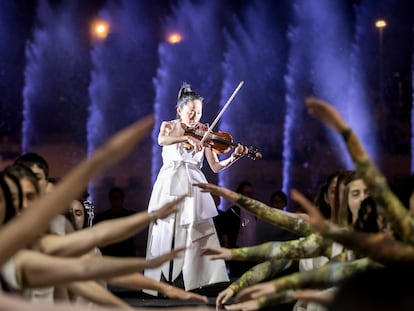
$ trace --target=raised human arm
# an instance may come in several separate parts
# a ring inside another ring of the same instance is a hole
[[[58,256],[80,256],[95,247],[100,248],[126,239],[136,234],[148,226],[149,223],[168,216],[177,211],[176,204],[182,201],[185,196],[182,196],[172,201],[167,203],[161,208],[149,213],[147,211],[134,214],[130,216],[100,222],[93,226],[61,236],[55,235],[47,235],[41,238],[39,245],[43,253]]]
[[[114,135],[103,146],[98,149],[88,158],[84,160],[74,168],[57,184],[55,189],[49,194],[40,198],[33,204],[32,208],[26,210],[20,215],[3,226],[0,230],[0,267],[17,251],[36,239],[41,233],[45,232],[54,216],[65,211],[70,202],[81,194],[86,187],[90,179],[102,170],[115,163],[131,152],[138,142],[140,142],[149,132],[153,125],[154,120],[153,116],[148,116],[135,123]]]
[[[394,239],[387,234],[382,233],[370,234],[362,232],[357,232],[335,225],[324,220],[319,210],[304,196],[298,191],[294,189],[291,192],[292,199],[299,203],[303,209],[307,211],[310,223],[325,236],[330,239],[334,240],[346,247],[354,251],[361,256],[367,256],[378,262],[384,263],[412,263],[414,259],[414,247],[410,244],[398,241]]]
[[[215,195],[223,197],[228,201],[250,212],[259,218],[273,225],[289,231],[301,236],[305,236],[311,234],[313,230],[309,223],[292,213],[290,213],[273,208],[263,203],[226,188],[215,185],[211,183],[200,183],[194,185],[201,188],[203,192],[209,192]]]
[[[393,229],[402,239],[407,241],[412,244],[414,243],[414,218],[408,217],[409,213],[408,211],[390,189],[385,178],[380,172],[376,166],[369,157],[358,138],[344,119],[334,107],[323,100],[313,97],[308,97],[305,101],[309,114],[319,119],[335,131],[342,135],[348,150],[355,164],[357,173],[361,176],[368,188],[372,197],[382,208],[385,216],[389,221]]]

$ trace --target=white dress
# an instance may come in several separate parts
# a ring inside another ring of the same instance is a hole
[[[204,150],[194,154],[186,150],[182,143],[163,146],[162,151],[163,164],[155,181],[149,203],[148,211],[151,212],[158,209],[179,196],[185,194],[189,195],[179,205],[178,212],[164,219],[157,220],[156,224],[151,224],[148,232],[147,259],[153,258],[169,252],[172,247],[174,237],[174,248],[186,246],[185,253],[173,260],[172,281],[182,272],[185,290],[191,290],[211,284],[229,281],[224,260],[212,260],[207,256],[201,256],[200,248],[207,246],[218,247],[220,246],[214,223],[212,218],[218,214],[214,201],[210,193],[202,193],[198,187],[194,187],[192,183],[207,183],[206,178],[201,170],[204,156]],[[144,270],[144,276],[160,281],[162,273],[169,282],[170,270],[170,263],[166,262],[159,268]],[[170,121],[173,126],[170,135],[178,136],[180,123],[175,121]],[[144,290],[148,293],[155,295],[156,291]]]

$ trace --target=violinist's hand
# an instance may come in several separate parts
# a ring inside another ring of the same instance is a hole
[[[238,158],[248,154],[249,150],[248,147],[246,147],[238,143],[238,144],[233,153],[233,156],[236,158]]]
[[[229,287],[225,289],[218,294],[216,300],[216,309],[217,309],[221,308],[223,304],[227,302],[230,298],[234,296],[234,291],[230,288]]]
[[[211,260],[223,259],[224,260],[231,260],[232,258],[231,250],[227,248],[219,247],[204,247],[203,249],[202,247],[201,254],[204,255],[211,255]]]
[[[202,150],[203,146],[201,145],[201,141],[196,138],[191,136],[187,136],[187,143],[191,145],[194,152],[196,152],[196,153]]]

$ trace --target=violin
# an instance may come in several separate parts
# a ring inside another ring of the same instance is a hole
[[[238,143],[233,142],[233,138],[230,134],[225,132],[218,131],[216,132],[210,132],[204,141],[204,147],[208,147],[212,149],[216,154],[223,154],[229,152],[233,147],[237,147]],[[186,135],[193,137],[201,141],[207,131],[208,133],[208,126],[204,124],[200,124],[194,127],[189,127],[182,123],[182,127],[184,130]],[[254,160],[258,158],[262,158],[262,154],[256,149],[250,146],[247,154],[250,159]],[[185,142],[185,148],[190,150],[194,147],[190,144]]]

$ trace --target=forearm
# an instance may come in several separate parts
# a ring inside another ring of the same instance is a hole
[[[324,254],[325,249],[332,243],[318,233],[314,233],[304,238],[295,240],[280,242],[269,242],[255,246],[231,249],[231,259],[240,261],[247,260],[261,261],[269,259],[284,259],[282,258],[296,259],[314,257]]]
[[[110,306],[117,307],[123,310],[133,310],[129,305],[109,291],[105,288],[93,281],[88,281],[84,282],[73,282],[66,285],[69,291],[84,298],[85,299],[101,306]]]
[[[133,215],[117,219],[105,221],[99,223],[90,228],[94,233],[94,237],[96,241],[96,247],[100,248],[104,246],[112,244],[126,239],[131,237],[140,232],[148,226],[151,221],[155,221],[157,218],[155,213],[150,213],[146,212],[140,212]]]
[[[289,290],[283,291],[279,293],[269,295],[261,297],[256,300],[257,304],[262,308],[264,307],[276,305],[282,303],[286,303],[295,301],[299,299],[302,301],[313,302],[321,305],[327,307],[332,300],[336,292],[336,288],[331,288],[324,290],[297,290],[299,291]]]
[[[167,286],[171,286],[169,284],[160,282],[146,277],[140,273],[136,272],[137,273],[133,273],[126,275],[120,276],[108,279],[108,283],[118,286],[133,289],[139,290],[144,289],[148,289],[163,292]]]
[[[158,143],[160,146],[173,145],[171,144],[184,143],[189,142],[189,141],[191,138],[190,137],[186,135],[178,136],[160,135],[158,138]]]
[[[55,303],[51,305],[45,304],[34,304],[26,300],[19,296],[2,293],[0,293],[0,298],[1,302],[0,307],[0,311],[20,311],[24,310],[37,311],[90,311],[91,309],[87,306],[73,305],[66,303]],[[113,307],[102,307],[98,310],[105,311],[114,311],[119,310],[119,308]]]
[[[153,116],[149,116],[144,118],[114,135],[104,146],[94,152],[91,157],[83,161],[75,168],[69,172],[49,195],[43,197],[34,203],[32,208],[29,209],[19,217],[2,227],[0,235],[0,266],[4,264],[15,252],[34,240],[47,229],[52,218],[56,215],[64,211],[72,200],[80,195],[84,190],[88,183],[89,179],[96,175],[99,171],[109,166],[128,154],[140,140],[146,136],[153,124],[154,120]]]
[[[387,219],[390,221],[393,229],[397,233],[405,240],[414,243],[414,219],[411,217],[407,217],[408,211],[390,189],[385,178],[365,152],[358,138],[349,128],[341,132],[349,152],[354,161],[358,173],[366,184],[370,192],[370,194],[383,210]]]
[[[360,255],[369,257],[378,262],[385,263],[406,263],[411,264],[414,260],[414,247],[408,244],[400,242],[391,238],[385,234],[380,233],[376,234],[370,234],[359,232],[334,232],[326,233],[329,237],[340,243],[349,249],[351,249]]]
[[[218,172],[223,170],[231,166],[240,159],[246,155],[242,153],[239,153],[235,150],[229,157],[219,162],[219,167],[217,171]]]
[[[236,205],[247,210],[255,215],[259,218],[273,225],[296,234],[300,236],[306,236],[312,233],[313,231],[309,223],[299,218],[295,217],[290,214],[280,210],[271,207],[259,201],[245,196],[241,194],[236,194],[237,198],[232,202]]]
[[[239,278],[230,285],[229,288],[232,289],[235,294],[247,287],[261,282],[270,279],[279,273],[289,268],[292,264],[292,260],[276,260],[272,259],[261,263],[255,266],[246,272]]]
[[[320,268],[309,271],[296,273],[271,281],[277,293],[278,292],[290,289],[296,289],[317,288],[322,289],[334,286],[344,279],[356,273],[369,268],[379,268],[383,266],[367,258],[363,258],[349,262],[327,264]]]
[[[78,258],[62,258],[46,256],[35,252],[27,252],[15,258],[16,264],[16,269],[21,277],[24,287],[28,288],[48,286],[76,281],[81,281],[112,278],[118,276],[127,274],[158,266],[170,257],[164,256],[151,260],[147,260],[140,258],[135,258],[99,257],[94,256]]]

